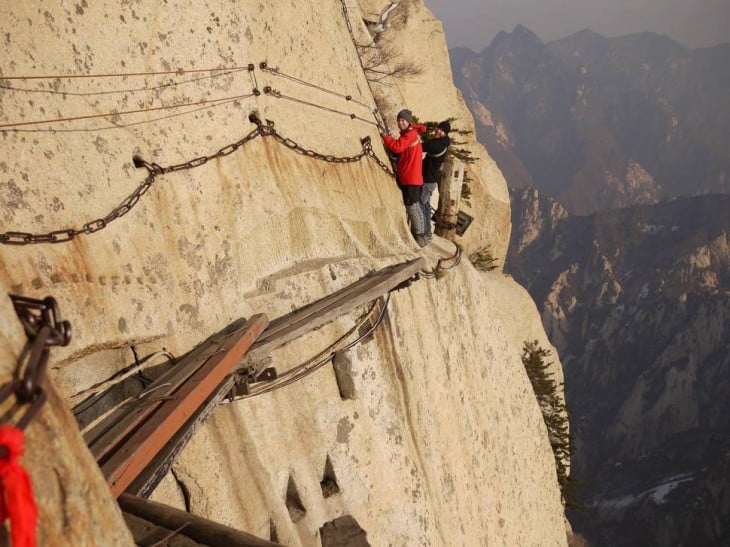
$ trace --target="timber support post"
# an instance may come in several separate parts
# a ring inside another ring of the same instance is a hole
[[[465,164],[459,159],[450,156],[445,159],[441,172],[441,179],[439,183],[439,202],[436,217],[434,233],[439,236],[454,241],[456,233],[462,187],[464,180]]]

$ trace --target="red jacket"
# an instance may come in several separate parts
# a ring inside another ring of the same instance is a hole
[[[397,165],[397,180],[400,185],[423,185],[422,170],[422,157],[423,153],[421,143],[416,128],[412,125],[402,132],[399,138],[395,139],[386,134],[382,135],[383,140],[386,147],[390,151],[399,155]]]

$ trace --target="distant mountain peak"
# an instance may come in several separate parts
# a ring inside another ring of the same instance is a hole
[[[526,27],[520,24],[519,24],[514,27],[512,34],[518,36],[525,36],[541,41],[537,35],[533,31]]]
[[[544,45],[543,41],[530,29],[518,23],[514,28],[512,32],[500,31],[492,41],[489,47],[506,48],[532,46],[540,46]]]

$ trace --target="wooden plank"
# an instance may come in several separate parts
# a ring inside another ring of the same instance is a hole
[[[261,313],[252,317],[243,328],[240,337],[208,358],[203,365],[176,390],[173,399],[163,401],[154,413],[120,444],[100,467],[114,495],[119,496],[216,389],[230,373],[268,324],[266,316]]]
[[[159,452],[156,456],[134,480],[124,492],[144,498],[149,497],[173,465],[179,455],[198,429],[210,415],[223,398],[232,388],[234,384],[234,375],[228,375],[213,394]]]
[[[264,345],[266,341],[275,337],[293,321],[305,322],[310,318],[318,315],[334,301],[345,300],[370,286],[379,285],[382,281],[384,286],[391,288],[406,280],[425,267],[425,259],[419,258],[407,262],[389,266],[379,271],[367,275],[355,282],[321,299],[307,305],[291,313],[273,320],[262,336],[253,347],[252,351],[258,346]],[[394,281],[389,284],[389,280]]]
[[[122,407],[108,416],[99,424],[84,435],[85,440],[96,460],[100,462],[129,434],[141,423],[161,406],[162,401],[151,402],[146,399],[141,399],[134,404]],[[229,348],[238,338],[244,330],[245,326],[240,326],[234,330],[213,336],[203,344],[191,352],[174,367],[164,373],[147,387],[146,392],[150,393],[149,399],[162,398],[171,396],[179,386],[197,370],[216,352]]]
[[[411,261],[387,267],[315,302],[285,316],[277,318],[253,346],[246,356],[245,363],[253,375],[257,375],[263,366],[261,361],[275,349],[350,312],[360,306],[376,299],[412,277],[426,266],[425,258],[418,258]]]
[[[117,501],[124,512],[171,530],[176,530],[180,529],[182,534],[204,545],[234,547],[283,547],[279,544],[259,538],[250,534],[154,501],[142,499],[128,494],[122,494]]]

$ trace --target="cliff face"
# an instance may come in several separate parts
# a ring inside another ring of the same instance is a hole
[[[728,296],[730,199],[726,195],[679,199],[669,202],[605,212],[586,217],[566,216],[557,203],[528,188],[514,192],[513,240],[506,268],[526,286],[539,306],[549,337],[558,349],[565,368],[566,395],[573,417],[576,446],[573,473],[587,484],[580,492],[585,510],[568,515],[574,527],[596,545],[638,545],[721,544],[728,533],[728,431],[728,334],[730,327],[730,300]]]
[[[396,111],[407,105],[422,119],[457,118],[462,129],[473,129],[473,122],[453,85],[441,26],[418,0],[398,2],[380,39],[393,40],[400,58],[420,63],[424,71],[403,84],[367,82],[354,43],[367,44],[371,38],[364,20],[376,19],[389,2],[345,0],[324,5],[316,2],[211,3],[192,9],[189,3],[132,1],[118,7],[83,3],[53,7],[37,2],[1,6],[0,18],[5,45],[0,102],[3,148],[0,170],[2,232],[12,241],[59,230],[70,242],[0,246],[0,287],[4,292],[35,297],[54,296],[74,332],[71,345],[52,351],[48,404],[27,431],[26,458],[40,506],[39,541],[74,545],[131,544],[121,516],[68,411],[70,397],[162,348],[178,356],[238,318],[264,312],[273,319],[346,286],[371,271],[416,256],[397,187],[371,157],[344,163],[325,160],[360,154],[362,137],[371,137],[377,157],[386,162],[371,109],[377,105],[392,128]],[[316,545],[320,526],[344,513],[355,516],[373,544],[565,544],[565,534],[553,460],[541,416],[520,360],[522,341],[536,339],[549,348],[533,302],[517,284],[498,273],[480,274],[465,260],[441,279],[422,280],[392,296],[387,317],[372,339],[348,351],[357,398],[341,400],[331,367],[274,393],[220,407],[196,435],[152,498],[267,538],[273,530],[284,545]],[[484,150],[474,142],[467,144],[476,156],[472,187],[475,220],[460,243],[468,250],[488,245],[502,262],[509,237],[509,201],[503,177]],[[354,313],[276,351],[271,357],[278,370],[285,371],[321,350],[354,324]],[[0,366],[9,378],[25,339],[8,299],[0,303]],[[248,120],[251,113],[271,122],[289,147],[269,136],[240,141],[256,127]],[[135,154],[151,164],[185,167],[151,177],[132,163]],[[326,468],[335,475],[340,493],[324,499],[320,485]],[[432,262],[452,252],[451,243],[437,241],[422,252]],[[305,513],[294,515],[286,506],[288,497],[297,497]]]

